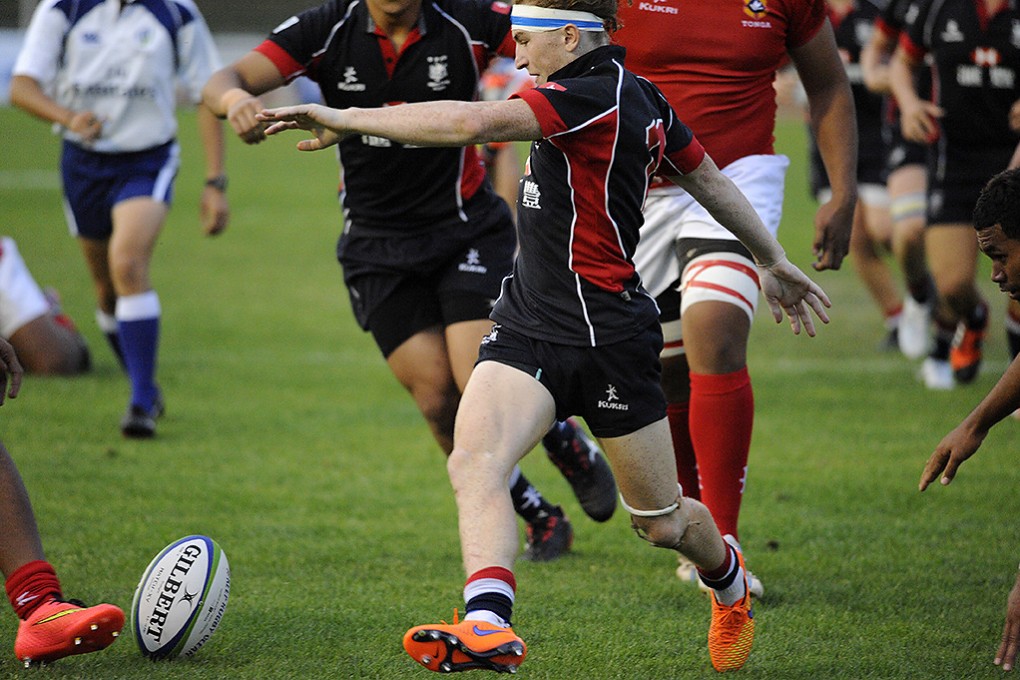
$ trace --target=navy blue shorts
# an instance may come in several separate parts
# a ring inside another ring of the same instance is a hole
[[[61,170],[71,232],[76,236],[97,240],[108,240],[113,231],[112,208],[119,202],[144,195],[169,205],[172,199],[173,185],[179,166],[180,149],[175,140],[158,147],[141,151],[116,154],[97,153],[67,142],[62,145]]]
[[[661,367],[659,357],[663,342],[660,324],[656,322],[637,335],[627,340],[603,346],[587,347],[558,344],[527,337],[497,323],[482,342],[478,362],[495,361],[518,369],[533,376],[548,390],[555,400],[557,420],[563,420],[572,416],[582,416],[595,437],[617,437],[630,434],[665,417],[667,404],[660,385]]]

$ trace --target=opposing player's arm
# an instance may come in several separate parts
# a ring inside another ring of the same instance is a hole
[[[839,269],[848,251],[854,211],[857,199],[856,173],[858,141],[854,103],[848,79],[837,48],[831,24],[827,19],[812,39],[790,52],[808,100],[809,122],[832,187],[832,199],[820,207],[816,215],[813,249],[817,261],[813,265],[816,270]]]
[[[1020,407],[1020,357],[1013,360],[999,380],[973,411],[939,443],[927,462],[918,487],[922,491],[937,478],[941,477],[940,484],[947,485],[953,480],[960,465],[975,453],[992,427]]]
[[[334,144],[341,138],[351,134],[360,134],[384,137],[400,143],[422,146],[463,146],[488,142],[537,140],[542,137],[541,127],[530,106],[520,99],[496,102],[475,102],[443,101],[415,103],[383,108],[363,109],[356,108],[336,109],[314,104],[269,109],[258,113],[257,120],[273,123],[265,132],[273,135],[292,128],[312,131],[316,139],[300,141],[297,148],[308,151],[322,149]]]

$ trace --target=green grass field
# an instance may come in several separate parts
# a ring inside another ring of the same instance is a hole
[[[191,533],[209,534],[224,547],[234,572],[230,603],[217,635],[192,659],[155,664],[143,659],[129,635],[104,652],[62,661],[30,674],[55,678],[428,678],[401,650],[400,637],[409,626],[449,617],[461,601],[462,580],[454,506],[441,455],[415,409],[351,314],[333,250],[340,229],[334,156],[294,152],[296,135],[246,149],[233,139],[230,150],[232,225],[219,239],[201,237],[196,205],[203,171],[191,116],[183,117],[184,160],[174,209],[155,256],[154,277],[165,310],[159,372],[169,408],[154,442],[125,442],[117,430],[128,388],[93,321],[92,291],[75,241],[66,234],[56,170],[58,144],[45,125],[11,109],[0,109],[0,231],[14,236],[40,283],[56,286],[93,348],[96,369],[78,380],[28,377],[21,396],[0,410],[0,435],[19,464],[34,503],[45,545],[69,596],[129,607],[136,582],[152,556],[170,541]],[[950,488],[916,492],[920,469],[934,445],[985,393],[1008,362],[1000,323],[1005,300],[989,282],[982,262],[982,285],[995,310],[986,369],[975,385],[947,393],[929,393],[915,380],[916,363],[876,350],[882,331],[879,315],[848,267],[816,276],[833,298],[832,322],[813,339],[795,336],[759,311],[750,357],[758,411],[741,527],[751,567],[765,582],[754,651],[742,678],[982,678],[1000,674],[991,663],[1020,550],[1017,454],[1020,422],[1000,424]],[[622,511],[604,526],[586,520],[563,481],[541,454],[524,460],[525,471],[575,522],[574,554],[552,564],[519,564],[515,627],[531,648],[519,676],[543,680],[714,678],[705,647],[709,601],[673,578],[674,554],[652,549],[635,538]],[[813,207],[806,190],[803,136],[799,123],[782,123],[779,147],[793,158],[781,239],[797,264],[808,265]],[[0,629],[0,677],[22,677],[11,651],[17,620],[5,604]]]

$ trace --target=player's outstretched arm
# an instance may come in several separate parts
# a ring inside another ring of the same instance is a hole
[[[1015,358],[996,384],[979,404],[960,424],[944,437],[930,457],[920,479],[919,490],[923,491],[937,478],[941,475],[941,485],[947,485],[953,480],[960,465],[975,453],[992,427],[1020,407],[1020,358]]]
[[[729,230],[750,250],[758,265],[762,291],[777,323],[782,322],[784,311],[789,318],[793,332],[799,335],[802,325],[810,336],[815,336],[815,328],[810,309],[826,324],[830,320],[824,308],[831,306],[831,302],[821,287],[812,281],[798,268],[789,262],[782,247],[769,232],[752,206],[736,185],[718,169],[711,157],[706,154],[699,167],[685,175],[669,176],[670,180],[682,187],[693,197],[721,224]]]
[[[257,119],[272,124],[266,130],[267,136],[292,129],[303,129],[313,133],[314,139],[304,140],[297,145],[300,150],[311,151],[327,148],[349,134],[361,134],[382,137],[401,143],[422,146],[463,146],[488,142],[537,140],[541,138],[541,128],[530,106],[523,101],[515,100],[493,102],[436,101],[369,109],[336,109],[314,104],[269,109],[259,112]]]
[[[974,430],[965,420],[942,439],[929,458],[922,473],[918,490],[923,491],[936,479],[941,475],[941,485],[948,485],[955,476],[960,465],[971,457],[977,451],[987,434],[987,430]]]

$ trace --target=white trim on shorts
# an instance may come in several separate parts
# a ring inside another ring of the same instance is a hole
[[[1,237],[0,244],[1,251],[0,256],[0,337],[9,338],[24,325],[50,311],[50,304],[29,271],[13,239],[9,237]]]

